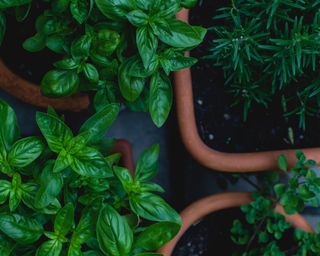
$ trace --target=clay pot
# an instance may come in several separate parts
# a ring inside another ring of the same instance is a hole
[[[198,222],[204,217],[210,214],[224,209],[240,207],[242,205],[249,204],[252,200],[251,194],[246,192],[227,192],[210,196],[202,199],[192,204],[183,211],[181,212],[181,216],[183,224],[177,236],[171,241],[158,251],[165,256],[171,256],[172,253],[179,240],[183,235],[193,224]],[[277,211],[285,216],[287,221],[291,223],[294,227],[299,228],[307,232],[313,232],[313,229],[310,225],[302,216],[298,214],[290,215],[285,214],[283,209],[280,205],[276,205],[276,211]]]
[[[281,150],[264,152],[250,153],[226,153],[217,151],[207,146],[201,139],[197,129],[194,107],[191,68],[186,69],[175,72],[174,76],[177,117],[182,140],[186,148],[197,161],[204,166],[210,169],[227,172],[252,172],[274,170],[278,168],[277,163],[277,159],[280,154],[286,155],[290,166],[292,166],[296,160],[295,154],[295,150]],[[303,151],[309,159],[313,159],[320,163],[320,148],[315,148],[313,149],[304,149]],[[189,10],[183,8],[176,16],[187,23],[189,19]]]
[[[76,94],[72,96],[64,98],[58,99],[52,99],[41,95],[40,88],[39,86],[23,79],[15,74],[0,60],[0,88],[9,94],[26,103],[33,105],[37,107],[46,108],[49,106],[53,107],[57,110],[66,111],[79,112],[88,108],[90,103],[88,95],[80,94]]]

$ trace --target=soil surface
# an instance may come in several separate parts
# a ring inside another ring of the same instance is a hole
[[[192,68],[194,99],[198,129],[201,136],[205,143],[212,148],[227,152],[249,152],[279,149],[315,147],[320,145],[320,117],[318,116],[307,119],[305,132],[299,128],[298,118],[293,117],[288,120],[284,118],[279,99],[275,98],[269,105],[268,109],[257,105],[253,105],[249,114],[248,121],[244,122],[242,116],[242,105],[232,106],[234,100],[231,94],[227,92],[229,87],[224,84],[225,80],[220,69],[213,67],[213,62],[209,60],[204,60],[203,57],[210,54],[209,47],[210,49],[213,38],[212,32],[208,32],[206,39],[203,44],[192,52],[192,55],[201,60]],[[216,13],[216,9],[223,6],[226,2],[224,1],[200,0],[198,6],[191,11],[191,23],[195,25],[200,25],[208,28],[213,26],[218,22],[211,19]]]
[[[211,214],[187,230],[187,231],[179,241],[173,253],[173,256],[232,256],[235,252],[239,253],[245,251],[245,247],[234,244],[230,237],[230,230],[232,226],[233,220],[238,219],[245,223],[243,214],[239,208],[233,208],[224,210]],[[291,229],[283,236],[286,238],[281,241],[280,247],[283,251],[290,249],[291,241],[293,241],[293,233]],[[253,244],[253,248],[257,248],[257,241]]]
[[[0,56],[9,68],[18,75],[29,81],[39,84],[45,73],[52,69],[53,67],[52,63],[62,58],[60,56],[47,49],[47,48],[39,52],[31,53],[23,49],[22,45],[25,40],[35,34],[35,23],[36,19],[46,8],[46,4],[41,1],[34,1],[33,5],[27,19],[22,22],[17,22],[15,16],[14,12],[7,15],[7,29],[4,41],[0,49]]]

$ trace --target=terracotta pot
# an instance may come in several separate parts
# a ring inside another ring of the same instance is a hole
[[[66,111],[79,112],[88,108],[90,103],[89,96],[82,94],[77,94],[69,97],[58,99],[52,99],[41,95],[40,88],[39,86],[23,79],[15,74],[0,60],[0,88],[9,94],[13,96],[26,103],[33,105],[37,107],[46,108],[49,106],[51,106],[58,110]]]
[[[253,153],[226,153],[217,151],[207,146],[200,137],[197,128],[194,107],[191,70],[192,69],[188,68],[174,73],[176,103],[178,123],[183,143],[187,149],[196,160],[205,167],[215,170],[229,172],[251,172],[271,170],[277,169],[277,159],[280,154],[285,154],[288,158],[289,165],[292,166],[296,159],[294,150],[282,150]],[[313,159],[320,163],[320,148],[315,148],[313,149],[304,149],[303,151],[309,159]],[[177,18],[187,22],[189,18],[189,10],[184,9],[178,13]]]
[[[112,149],[112,153],[120,153],[121,155],[121,165],[129,170],[133,177],[134,173],[135,166],[134,162],[133,153],[131,145],[127,140],[123,139],[117,139]]]
[[[178,234],[174,239],[158,251],[165,256],[171,256],[174,249],[179,240],[187,230],[189,228],[204,217],[214,212],[225,209],[231,208],[235,208],[245,204],[249,204],[252,200],[251,194],[246,192],[228,192],[214,195],[204,198],[192,204],[183,211],[181,213],[182,220],[183,224]],[[313,229],[310,225],[302,216],[297,214],[293,215],[285,215],[283,208],[279,205],[276,205],[276,211],[277,211],[285,216],[288,222],[290,222],[294,227],[299,228],[307,232],[313,232]]]

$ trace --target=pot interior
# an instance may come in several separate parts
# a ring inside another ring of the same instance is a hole
[[[235,244],[230,237],[230,230],[232,226],[233,220],[238,219],[243,223],[245,223],[244,215],[239,208],[232,208],[216,212],[209,215],[188,229],[186,233],[182,237],[177,244],[173,252],[172,256],[211,256],[215,255],[224,256],[231,256],[236,252],[245,252],[246,246],[240,246]],[[293,235],[293,231],[292,229],[285,233],[284,237],[281,241],[280,246],[285,251],[292,248]],[[253,248],[259,247],[258,241],[254,241]]]
[[[268,109],[258,104],[253,104],[249,113],[247,121],[243,121],[243,109],[242,105],[236,105],[232,106],[235,100],[229,91],[231,86],[224,85],[226,80],[223,75],[221,68],[214,67],[214,62],[203,58],[210,54],[210,50],[214,36],[213,32],[208,31],[205,41],[197,48],[191,52],[192,56],[196,57],[200,60],[192,69],[194,101],[198,130],[204,142],[210,147],[220,151],[229,152],[251,152],[281,149],[290,149],[319,146],[320,134],[318,131],[320,127],[320,115],[318,114],[312,117],[308,117],[306,121],[306,130],[300,129],[298,116],[293,116],[289,118],[285,118],[282,109],[280,96],[275,96],[270,103]],[[221,21],[213,20],[213,16],[217,14],[217,9],[225,6],[230,5],[230,1],[223,1],[201,0],[195,8],[191,10],[190,23],[196,25],[200,25],[208,28],[222,24]],[[289,93],[292,95],[296,95],[296,89],[294,85]],[[288,105],[289,110],[296,107]]]

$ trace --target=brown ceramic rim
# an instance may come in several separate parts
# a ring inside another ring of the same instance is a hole
[[[165,256],[171,256],[174,249],[179,240],[189,227],[196,223],[204,217],[214,212],[225,209],[239,207],[245,204],[249,204],[252,200],[251,194],[247,192],[227,192],[210,196],[202,199],[188,206],[185,210],[181,212],[181,216],[183,224],[177,236],[171,241],[158,251]],[[298,214],[292,215],[285,215],[283,209],[280,205],[276,205],[276,211],[277,211],[285,216],[287,221],[291,223],[294,227],[299,228],[307,232],[313,232],[313,228],[311,226],[302,216]]]
[[[124,139],[117,139],[115,143],[112,150],[113,153],[120,153],[121,155],[121,163],[123,167],[127,168],[130,172],[132,176],[134,175],[134,171],[135,167],[132,148],[131,144],[126,140]]]
[[[0,60],[0,88],[9,94],[26,103],[33,105],[37,107],[46,108],[49,106],[51,106],[58,110],[65,111],[79,112],[88,108],[90,103],[89,96],[82,94],[76,94],[72,96],[60,99],[53,99],[42,96],[40,91],[40,87],[34,84],[23,79],[15,74],[6,66],[2,60]]]
[[[174,76],[176,100],[177,116],[180,131],[183,143],[192,156],[202,165],[210,169],[227,172],[252,172],[272,170],[277,169],[277,159],[280,154],[283,154],[287,156],[290,166],[292,166],[296,160],[295,155],[295,150],[280,150],[263,152],[249,153],[226,153],[215,150],[207,146],[200,137],[197,128],[194,109],[192,85],[191,69],[189,68],[175,72]],[[309,159],[313,159],[320,163],[320,148],[302,149]],[[182,20],[188,22],[189,18],[189,10],[183,8],[176,17]]]

